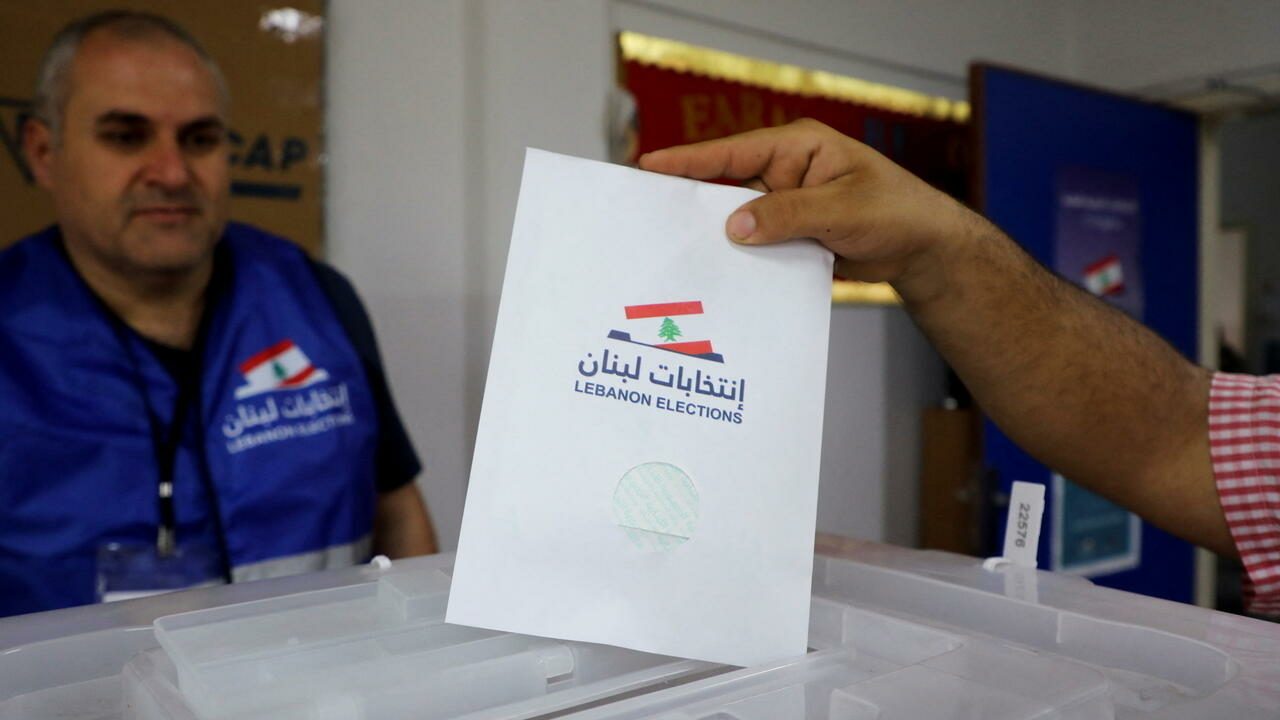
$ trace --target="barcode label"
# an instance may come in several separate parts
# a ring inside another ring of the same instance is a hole
[[[1012,488],[1009,505],[1007,526],[1004,540],[1003,557],[1019,567],[1036,568],[1038,547],[1044,508],[1045,486],[1041,484],[1015,481]]]

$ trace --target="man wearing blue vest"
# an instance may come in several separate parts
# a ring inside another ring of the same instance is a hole
[[[41,65],[33,119],[24,130],[24,147],[34,175],[55,201],[57,224],[0,253],[0,616],[206,583],[253,579],[365,561],[372,553],[402,556],[435,551],[433,533],[414,480],[421,467],[391,401],[367,317],[346,280],[280,238],[227,220],[229,170],[226,131],[227,94],[215,63],[186,32],[162,17],[113,11],[72,23],[58,35]]]

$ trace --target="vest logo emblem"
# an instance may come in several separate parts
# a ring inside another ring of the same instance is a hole
[[[235,397],[239,400],[274,390],[302,388],[328,379],[329,375],[324,369],[314,366],[304,352],[291,339],[285,339],[263,350],[244,361],[239,367],[247,383],[235,389]]]

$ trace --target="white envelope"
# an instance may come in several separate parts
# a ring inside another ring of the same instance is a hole
[[[590,642],[743,666],[804,654],[806,648],[830,313],[831,254],[809,239],[768,247],[741,247],[726,239],[723,223],[733,210],[758,194],[751,190],[692,181],[530,149],[525,163],[446,620],[451,623]]]

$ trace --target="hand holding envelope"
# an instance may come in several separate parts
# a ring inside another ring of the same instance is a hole
[[[619,646],[746,666],[805,652],[830,310],[831,254],[810,240],[766,248],[737,246],[724,236],[724,217],[758,193],[530,150],[526,158],[447,617],[449,622]]]
[[[946,246],[948,240],[987,229],[987,223],[959,203],[870,148],[818,122],[806,118],[788,125],[649,153],[638,159],[641,169],[701,179],[731,178],[768,192],[727,214],[726,232],[738,242],[753,245],[772,244],[799,237],[815,238],[836,254],[836,270],[842,277],[870,282],[890,282],[907,301],[937,295],[943,269],[937,248]]]

